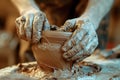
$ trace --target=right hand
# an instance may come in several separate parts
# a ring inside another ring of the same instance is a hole
[[[19,38],[23,39],[32,43],[36,43],[40,41],[41,37],[41,31],[44,30],[50,30],[50,26],[45,14],[39,10],[29,9],[31,10],[27,10],[23,13],[22,14],[21,16],[16,19],[17,33],[19,37]]]
[[[73,32],[72,35],[69,40],[65,42],[62,48],[62,49],[64,52],[63,57],[68,61],[73,61],[80,62],[84,59],[90,56],[94,51],[98,44],[98,40],[95,28],[97,26],[93,26],[95,25],[93,24],[91,19],[86,16],[84,17],[79,17],[74,19],[68,20],[65,22],[65,24],[58,30],[63,31],[69,31],[71,30]]]

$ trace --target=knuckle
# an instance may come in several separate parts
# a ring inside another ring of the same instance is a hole
[[[44,17],[36,16],[35,15],[33,25],[35,26],[39,26],[43,25],[44,19]]]
[[[38,15],[40,20],[43,21],[45,20],[45,13],[42,13],[42,12]]]
[[[80,34],[76,34],[75,38],[78,42],[79,41],[81,40],[81,35]]]
[[[20,22],[18,17],[15,21],[16,25],[20,25]]]
[[[64,58],[68,58],[68,57],[67,53],[64,53],[63,56]]]
[[[73,57],[71,56],[75,55],[75,51],[73,50],[71,50],[67,52],[67,56],[69,57]]]
[[[26,20],[25,16],[20,16],[22,17],[17,18],[15,22],[17,26],[24,25],[26,21]]]
[[[46,15],[42,12],[38,13],[39,16],[43,16]]]
[[[85,43],[79,43],[79,48],[84,49],[85,49]]]
[[[73,37],[71,40],[71,46],[72,46],[76,45],[76,41]]]
[[[66,45],[65,45],[67,49],[71,48],[72,47],[72,43],[70,39]]]
[[[82,37],[86,35],[89,35],[89,32],[86,30],[81,28],[80,30],[79,28],[79,36],[83,36]]]
[[[76,53],[77,53],[82,49],[78,46],[77,46],[73,48],[73,52]]]
[[[42,12],[39,14],[43,16],[46,17],[46,14],[43,12]]]
[[[84,40],[82,40],[82,45],[83,43],[85,47],[89,41],[90,43],[91,37],[87,36],[86,35]]]
[[[34,22],[36,22],[41,18],[39,16],[35,16],[34,18]]]
[[[70,58],[72,57],[72,53],[70,52],[65,52],[67,53],[63,54],[63,57],[69,61],[72,60]]]

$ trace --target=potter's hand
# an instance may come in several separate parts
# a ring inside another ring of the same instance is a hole
[[[86,18],[87,19],[81,18],[75,18],[77,19],[67,20],[65,23],[59,30],[66,31],[73,31],[73,33],[70,39],[66,42],[65,43],[63,47],[62,46],[62,50],[66,53],[63,54],[63,57],[68,61],[72,61],[70,60],[78,62],[82,60],[87,57],[94,51],[98,44],[98,40],[96,32],[94,28],[94,25]]]
[[[33,9],[24,11],[24,13],[22,13],[22,15],[16,19],[17,31],[19,37],[25,40],[29,41],[33,43],[36,43],[40,40],[41,36],[41,31],[44,30],[49,30],[50,28],[49,23],[44,13],[39,10],[31,10]]]

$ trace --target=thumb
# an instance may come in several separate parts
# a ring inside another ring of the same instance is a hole
[[[61,31],[70,31],[68,30],[73,29],[76,23],[76,19],[70,19],[72,20],[68,20],[63,24],[65,25],[61,26],[62,27],[57,30]]]
[[[50,25],[47,19],[45,19],[43,30],[50,30]]]

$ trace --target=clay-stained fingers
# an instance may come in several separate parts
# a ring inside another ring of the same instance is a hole
[[[20,16],[22,17],[17,18],[15,22],[16,24],[17,33],[19,38],[25,38],[25,34],[24,29],[25,22],[26,20],[24,16]]]
[[[84,47],[85,48],[81,50],[76,54],[67,60],[70,61],[70,60],[73,61],[79,62],[91,55],[92,52],[93,54],[93,52],[97,46],[98,44],[97,38],[95,37],[96,38],[89,39],[88,44]],[[87,40],[88,40],[88,39],[87,38]]]
[[[80,51],[84,50],[88,43],[90,42],[91,38],[89,36],[85,36],[83,40],[78,43],[77,45],[73,46],[74,47],[63,54],[63,56],[67,61],[67,59],[70,60],[70,58],[74,57],[73,58],[75,57],[73,56],[77,54],[80,53]],[[82,53],[81,52],[81,54],[82,54]]]
[[[31,41],[32,37],[31,39],[32,35],[32,27],[34,16],[33,14],[29,14],[26,18],[26,21],[24,26],[24,30],[26,38],[27,41]]]
[[[92,54],[90,53],[94,53],[93,52],[97,46],[98,44],[97,38],[93,38],[91,42],[86,46],[84,50],[82,50],[77,54],[68,60],[70,61],[70,60],[74,61],[79,62],[88,57]]]
[[[33,28],[32,39],[32,43],[36,43],[40,41],[42,28],[43,28],[43,24],[45,19],[44,15],[42,13],[38,13],[34,18],[33,24]]]
[[[83,54],[83,50],[80,51],[75,55],[74,56],[67,59],[67,61],[76,61],[81,58],[82,59],[84,57],[80,56]]]
[[[96,48],[98,45],[98,40],[97,36],[94,36],[94,37],[90,43],[86,46],[86,49],[90,54],[93,53],[93,52]]]
[[[86,30],[82,29],[76,29],[72,35],[73,36],[69,39],[71,40],[66,41],[63,47],[62,48],[63,51],[67,51],[72,48],[72,47],[76,45],[82,40],[84,36],[86,36],[87,33]]]
[[[60,29],[57,30],[62,31],[68,31],[73,28],[74,28],[76,21],[76,19],[71,19],[73,20],[68,20],[64,23],[63,27],[62,25]]]

